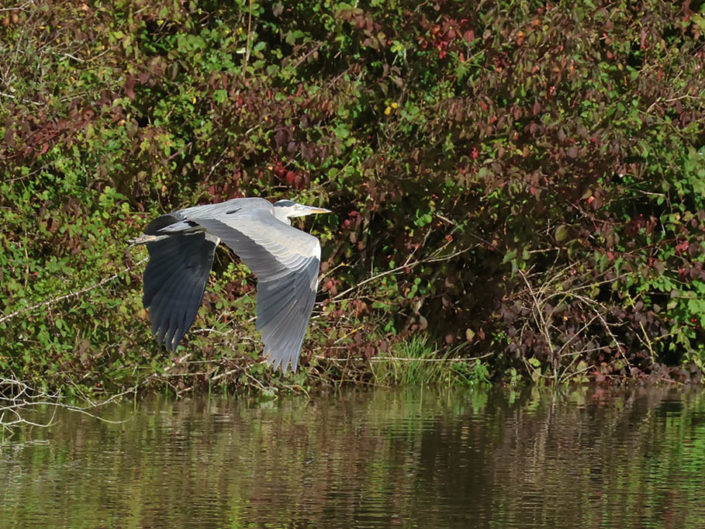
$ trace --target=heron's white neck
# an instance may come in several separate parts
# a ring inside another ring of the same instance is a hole
[[[273,216],[280,221],[288,225],[292,225],[290,219],[288,215],[291,211],[290,210],[291,208],[278,207],[274,207],[272,210]]]

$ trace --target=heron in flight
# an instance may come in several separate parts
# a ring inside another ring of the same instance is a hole
[[[261,332],[265,357],[270,365],[283,371],[296,370],[302,344],[315,300],[320,262],[320,245],[317,238],[290,225],[290,218],[330,212],[326,209],[302,205],[289,200],[281,200],[273,204],[262,198],[238,198],[219,203],[191,207],[160,216],[148,224],[144,235],[132,240],[131,244],[146,244],[150,258],[144,273],[143,306],[149,309],[152,327],[158,341],[171,351],[175,349],[192,324],[201,303],[217,245],[222,241],[238,255],[257,277],[257,330]]]

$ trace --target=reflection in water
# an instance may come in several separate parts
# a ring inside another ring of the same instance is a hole
[[[263,404],[233,399],[143,402],[136,411],[127,405],[115,408],[107,418],[126,422],[109,425],[78,414],[62,414],[57,425],[45,431],[27,430],[0,446],[0,527],[290,527],[489,527],[493,528],[560,527],[698,527],[705,518],[705,394],[658,389],[604,392],[585,389],[561,392],[531,390],[521,394],[505,391],[415,391],[352,392],[309,400],[291,397]]]

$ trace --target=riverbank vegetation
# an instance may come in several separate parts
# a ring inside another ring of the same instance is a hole
[[[548,382],[615,379],[700,380],[705,359],[705,273],[703,269],[705,166],[705,18],[694,4],[655,0],[612,2],[479,1],[473,8],[453,1],[285,2],[70,1],[20,0],[0,10],[0,224],[0,375],[39,387],[110,393],[166,385],[179,395],[200,388],[278,385],[295,389],[346,382],[380,384],[434,380],[466,384],[527,379]],[[299,372],[282,378],[257,360],[261,346],[254,328],[255,283],[249,271],[221,249],[197,321],[175,356],[155,344],[141,300],[141,276],[147,252],[126,245],[156,215],[178,208],[241,196],[285,197],[330,208],[336,213],[303,225],[323,241],[322,284]]]

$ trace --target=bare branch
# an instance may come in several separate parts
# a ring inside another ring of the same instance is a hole
[[[73,292],[50,299],[13,312],[0,317],[0,324],[8,320],[25,313],[30,312],[44,306],[50,306],[67,299],[79,296],[104,285],[105,284],[114,280],[121,274],[128,271],[137,266],[145,262],[148,258],[145,258],[140,261],[131,265],[116,273],[94,284]]]
[[[118,424],[124,421],[114,421],[104,418],[94,411],[120,399],[126,395],[135,392],[134,388],[112,396],[104,401],[93,402],[86,398],[86,404],[82,406],[61,402],[62,396],[57,393],[52,393],[34,388],[25,382],[10,378],[0,377],[0,429],[8,431],[20,426],[49,427],[54,423],[56,413],[60,409],[83,414],[101,421],[112,424]],[[52,412],[51,416],[43,422],[32,420],[28,417],[43,408],[51,408]]]
[[[336,301],[350,293],[358,289],[364,285],[389,275],[396,274],[405,269],[411,269],[419,265],[445,261],[450,260],[472,249],[472,247],[468,247],[448,255],[440,256],[436,256],[418,260],[407,264],[402,265],[375,275],[362,281],[356,285],[338,294],[332,298],[332,301]]]

